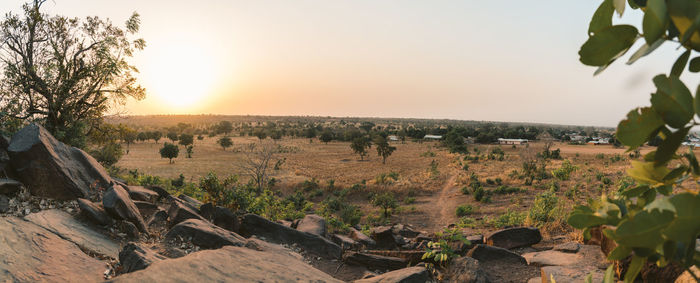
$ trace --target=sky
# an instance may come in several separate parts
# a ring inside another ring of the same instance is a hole
[[[649,94],[655,89],[650,79],[661,73],[667,73],[682,51],[668,43],[629,67],[623,62],[644,40],[639,40],[629,53],[599,76],[593,77],[594,68],[580,64],[577,52],[586,39],[589,19],[601,1],[581,0],[496,1],[338,0],[220,0],[216,1],[150,0],[49,0],[44,6],[44,12],[74,17],[101,16],[121,25],[135,11],[141,15],[141,29],[138,35],[146,40],[148,46],[131,60],[141,72],[136,76],[147,91],[147,99],[128,102],[123,109],[129,114],[187,114],[290,115],[421,118],[525,122],[601,126],[615,126],[633,107],[649,105]],[[641,24],[641,13],[628,8],[624,17],[615,16],[615,22]],[[23,0],[2,0],[0,11],[19,11]]]

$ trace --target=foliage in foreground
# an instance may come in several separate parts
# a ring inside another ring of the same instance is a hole
[[[613,25],[612,18],[615,10],[621,15],[627,5],[626,1],[605,0],[594,14],[589,26],[589,38],[581,47],[579,53],[582,64],[598,67],[596,75],[627,52],[637,40],[643,39],[644,43],[629,59],[628,65],[650,53],[666,42],[670,44],[679,43],[684,51],[672,66],[669,74],[660,74],[652,78],[657,90],[651,94],[651,106],[634,109],[627,114],[627,118],[619,123],[616,134],[618,140],[632,151],[645,143],[655,140],[660,141],[656,150],[645,155],[641,161],[631,161],[633,167],[626,172],[639,184],[627,188],[609,197],[605,195],[589,205],[576,207],[569,217],[567,222],[573,227],[584,230],[584,237],[590,237],[590,228],[602,225],[609,227],[603,230],[604,235],[619,245],[607,257],[611,260],[620,260],[630,257],[630,264],[624,276],[624,282],[633,282],[647,262],[653,262],[661,268],[673,263],[687,270],[692,266],[700,266],[700,253],[696,249],[696,240],[700,234],[700,199],[697,188],[686,187],[683,181],[700,177],[700,167],[693,150],[680,154],[675,154],[690,131],[697,123],[694,118],[700,111],[699,86],[694,99],[690,90],[679,78],[689,63],[689,72],[700,72],[700,56],[689,60],[693,51],[700,51],[700,2],[693,0],[668,0],[628,1],[632,9],[640,9],[644,14],[642,22],[643,34],[634,26],[625,24]],[[606,272],[605,282],[613,282],[612,272]]]

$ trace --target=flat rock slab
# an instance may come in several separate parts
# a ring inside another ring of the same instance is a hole
[[[174,226],[166,235],[164,240],[170,241],[179,240],[190,241],[194,244],[203,248],[210,249],[216,249],[221,247],[230,245],[241,246],[245,245],[246,239],[235,233],[216,226],[204,220],[193,219],[189,219]]]
[[[562,252],[571,253],[575,253],[579,251],[581,247],[581,243],[571,242],[567,242],[553,247],[553,250]]]
[[[542,239],[539,229],[532,227],[519,227],[515,228],[511,228],[499,230],[485,236],[485,242],[489,245],[509,249],[528,246],[539,243]]]
[[[424,267],[410,267],[401,269],[375,276],[370,278],[357,280],[353,282],[357,283],[422,283],[429,282],[430,278],[429,273]]]
[[[119,243],[100,233],[88,225],[80,221],[71,215],[61,210],[53,209],[30,214],[24,217],[26,220],[54,233],[60,237],[73,243],[82,248],[98,254],[110,257],[115,259],[118,258],[120,247]]]
[[[103,273],[106,269],[106,264],[85,254],[74,244],[61,238],[55,234],[30,222],[14,217],[0,217],[0,276],[3,282],[79,282],[83,283],[94,282],[102,282]]]
[[[344,256],[344,261],[349,264],[364,266],[371,270],[395,270],[405,268],[407,265],[407,260],[401,258],[378,255],[361,253],[355,252],[346,252]]]
[[[199,251],[177,259],[171,259],[155,262],[146,269],[119,276],[108,282],[327,282],[331,283],[342,282],[298,259],[283,253],[274,253],[254,250],[242,247],[227,246],[220,249]]]
[[[522,255],[530,265],[539,266],[560,266],[583,267],[587,267],[603,269],[607,267],[606,258],[599,246],[591,245],[579,245],[578,253],[571,253],[554,250],[526,253]]]
[[[604,271],[596,268],[584,267],[578,267],[570,266],[572,267],[558,266],[547,266],[541,268],[541,279],[543,283],[550,282],[552,279],[558,283],[580,282],[584,282],[586,277],[590,274],[592,274],[592,282],[602,282],[604,277]]]

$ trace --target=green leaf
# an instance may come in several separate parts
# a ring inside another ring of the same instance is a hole
[[[665,164],[673,157],[681,144],[685,139],[691,127],[687,127],[678,130],[669,136],[659,145],[655,155],[655,164],[658,166]]]
[[[685,157],[689,164],[691,169],[692,169],[692,174],[697,175],[695,176],[700,175],[700,165],[695,155],[693,150],[689,148],[688,152],[682,155]]]
[[[607,259],[610,260],[621,260],[626,258],[632,251],[632,249],[628,247],[624,246],[617,246],[616,248],[611,251],[608,255]]]
[[[665,75],[657,75],[653,80],[657,88],[657,92],[653,93],[651,97],[652,108],[662,117],[664,122],[674,128],[679,129],[688,123],[695,113],[693,106],[693,97],[689,90],[679,78],[675,76],[666,77]]]
[[[588,34],[592,35],[601,30],[608,27],[612,26],[612,17],[614,12],[614,8],[611,0],[604,0],[595,12],[593,16],[589,25]]]
[[[700,16],[696,16],[692,23],[682,34],[680,40],[679,40],[681,44],[686,45],[691,38],[693,34],[697,31],[700,26]]]
[[[700,85],[697,86],[695,95],[694,104],[694,108],[695,112],[699,117],[700,115]]]
[[[634,26],[628,25],[615,25],[603,29],[591,36],[581,47],[579,53],[581,62],[586,65],[593,66],[603,66],[607,64],[611,61],[621,56],[633,45],[637,38],[638,31]]]
[[[623,15],[625,9],[626,3],[626,1],[624,0],[613,0],[613,5],[620,17]]]
[[[624,280],[625,283],[629,283],[634,282],[637,276],[643,267],[646,262],[646,258],[641,257],[637,256],[633,256],[629,266],[627,272],[625,273]]]
[[[645,42],[635,53],[633,53],[626,64],[630,65],[637,61],[639,59],[649,54],[662,45],[662,44],[667,41],[663,38],[660,38],[650,45]]]
[[[673,76],[680,77],[687,64],[691,52],[689,48],[686,52],[682,53],[674,63],[671,70],[670,74]]]
[[[621,193],[621,195],[627,198],[631,198],[640,196],[652,188],[648,187],[650,186],[642,185],[644,186],[639,186],[632,188],[629,189]]]
[[[644,144],[664,123],[661,117],[655,111],[648,107],[644,108],[640,108],[630,111],[627,115],[627,119],[621,121],[618,125],[616,135],[619,141],[630,147],[630,151]]]
[[[645,12],[643,19],[642,25],[644,33],[644,37],[647,43],[651,45],[663,35],[666,30],[666,25],[668,21],[667,10],[666,5],[664,0],[648,0]]]
[[[669,239],[684,243],[688,243],[695,240],[700,232],[700,196],[689,193],[681,193],[670,197],[669,202],[672,204],[676,211],[676,216],[669,226],[664,230],[663,234]]]
[[[572,213],[567,220],[567,223],[573,227],[578,229],[582,229],[588,227],[592,227],[604,224],[607,222],[604,218],[590,214],[576,214]]]
[[[700,57],[696,57],[690,60],[689,68],[689,71],[692,72],[697,73],[695,72],[700,72]]]
[[[603,281],[603,283],[615,283],[615,279],[614,268],[613,270],[614,265],[612,263],[606,270]]]
[[[671,171],[669,169],[663,166],[655,166],[654,162],[631,161],[632,167],[627,170],[627,174],[634,179],[639,182],[644,184],[653,185],[664,184],[663,178]]]
[[[669,181],[674,181],[680,177],[686,172],[690,169],[686,166],[682,165],[674,169],[665,176],[663,180],[668,182]]]
[[[634,215],[633,217],[623,220],[615,231],[613,239],[620,245],[627,246],[631,248],[644,248],[654,250],[663,242],[661,231],[667,227],[670,222],[674,220],[674,213],[666,210],[653,210],[649,211],[643,210]]]

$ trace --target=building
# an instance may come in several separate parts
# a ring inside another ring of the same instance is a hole
[[[588,141],[588,144],[597,145],[606,145],[610,144],[610,138],[607,138],[593,137],[592,140]]]
[[[389,135],[387,138],[388,141],[392,141],[395,142],[400,140],[398,136],[394,135]]]
[[[506,145],[520,145],[527,144],[529,140],[525,139],[509,139],[499,138],[498,141],[499,144]]]
[[[442,138],[442,136],[440,135],[425,135],[423,139],[428,140],[441,140]]]

